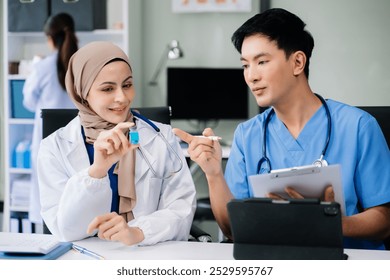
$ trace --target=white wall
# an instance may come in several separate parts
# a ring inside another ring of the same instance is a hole
[[[311,61],[310,74],[310,81],[312,89],[325,97],[339,100],[356,106],[363,105],[390,105],[390,34],[389,30],[390,24],[390,0],[341,0],[335,1],[313,0],[271,0],[272,6],[285,8],[298,15],[307,23],[307,28],[312,34],[315,40],[315,46]]]
[[[171,13],[171,0],[156,1],[152,0],[143,0],[144,15],[142,24],[143,36],[143,57],[146,92],[142,93],[152,97],[147,101],[152,105],[158,105],[162,102],[165,102],[165,72],[161,73],[160,83],[158,87],[149,87],[147,84],[167,44],[173,39],[178,40],[184,51],[184,57],[178,60],[168,61],[167,66],[178,66],[241,67],[237,51],[230,42],[230,37],[237,27],[245,20],[258,11],[258,5],[254,5],[253,13]]]

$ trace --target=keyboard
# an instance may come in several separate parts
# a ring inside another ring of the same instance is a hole
[[[14,253],[37,254],[46,254],[53,250],[61,244],[59,240],[52,235],[46,234],[36,234],[20,233],[0,232],[0,252],[9,253]]]

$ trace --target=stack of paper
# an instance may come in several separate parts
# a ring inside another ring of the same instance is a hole
[[[30,188],[31,184],[31,179],[28,177],[19,177],[21,178],[17,178],[12,181],[11,192],[11,207],[26,207],[26,209],[29,205]]]

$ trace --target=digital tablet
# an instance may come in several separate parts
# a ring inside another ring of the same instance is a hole
[[[227,203],[227,208],[234,242],[233,255],[235,259],[243,260],[247,259],[268,260],[318,260],[345,259],[343,252],[342,217],[339,202],[321,202],[317,199],[290,199],[283,201],[266,198],[251,198],[247,199],[234,199]]]
[[[249,181],[252,191],[253,197],[267,197],[269,193],[275,193],[287,199],[287,195],[284,190],[288,186],[293,188],[305,198],[321,198],[327,186],[332,185],[334,190],[335,197],[335,201],[339,203],[343,215],[345,215],[345,204],[341,178],[341,174],[340,165],[332,165],[320,167],[312,165],[308,166],[305,166],[274,170],[269,173],[249,176]]]

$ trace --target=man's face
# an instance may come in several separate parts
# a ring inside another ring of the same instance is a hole
[[[293,55],[291,55],[289,59],[287,59],[284,51],[279,49],[278,48],[275,41],[270,41],[268,37],[257,34],[245,38],[242,45],[241,52],[241,59],[244,71],[244,78],[255,98],[258,105],[262,107],[274,106],[274,105],[279,103],[294,87],[296,79],[294,75],[294,64],[292,60]]]

